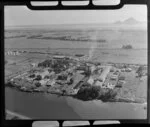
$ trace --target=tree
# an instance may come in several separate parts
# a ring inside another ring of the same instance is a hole
[[[73,84],[74,81],[73,78],[70,78],[70,81],[66,84],[70,85]]]
[[[51,73],[52,71],[51,67],[50,69],[49,67],[48,72]]]
[[[102,100],[103,101],[109,101],[110,99],[114,99],[116,97],[117,93],[117,92],[116,90],[108,89],[104,89],[99,86],[89,86],[85,87],[81,87],[78,92],[76,96],[77,98],[85,101],[89,100],[98,99]]]
[[[138,73],[143,70],[143,66],[139,66],[139,67],[136,72],[137,73]]]
[[[63,74],[64,75],[59,75],[57,78],[57,80],[67,80],[67,75]]]
[[[86,82],[83,84],[82,85],[81,87],[90,87],[92,85]],[[80,81],[79,83],[84,83],[82,82],[84,81]]]
[[[142,77],[143,67],[144,66],[139,66],[139,67],[136,72],[138,75],[138,77],[142,78],[140,77]]]
[[[97,99],[99,96],[100,87],[98,86],[91,86],[87,87],[81,87],[78,92],[77,94],[77,98],[81,99],[82,100],[88,100]]]
[[[28,77],[33,78],[35,77],[35,74],[33,74]]]
[[[35,84],[36,87],[40,87],[41,85],[41,83],[37,82]]]
[[[34,79],[37,80],[38,80],[38,81],[42,79],[41,75],[36,75],[38,76]]]

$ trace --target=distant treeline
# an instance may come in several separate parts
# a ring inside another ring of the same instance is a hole
[[[20,35],[8,36],[4,37],[8,39],[11,38],[17,38],[26,37],[28,39],[38,39],[51,40],[49,39],[58,40],[72,41],[76,41],[91,42],[95,42],[104,43],[108,42],[104,39],[98,39],[94,40],[89,38],[82,37],[72,38],[72,36],[50,36],[44,37],[43,35],[39,34],[37,35],[29,35],[31,36],[25,35]]]
[[[53,36],[49,37],[35,36],[31,36],[27,38],[30,39],[43,39],[47,40],[51,39],[58,40],[73,41],[78,41],[91,42],[97,42],[104,43],[108,42],[104,39],[100,39],[94,40],[87,38],[80,38],[82,37],[78,38],[73,38],[65,36],[59,37],[51,37]]]
[[[122,49],[133,49],[132,45],[124,45],[123,44]]]
[[[4,37],[8,39],[11,38],[17,38],[26,37],[26,35],[18,35],[14,36],[6,36]]]

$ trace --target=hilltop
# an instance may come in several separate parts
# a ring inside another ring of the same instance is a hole
[[[139,21],[138,21],[132,17],[129,18],[123,21],[116,21],[115,24],[120,24],[133,25],[143,23]]]

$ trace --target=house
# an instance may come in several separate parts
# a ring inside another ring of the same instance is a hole
[[[112,80],[115,80],[119,77],[117,75],[113,75],[109,78]]]

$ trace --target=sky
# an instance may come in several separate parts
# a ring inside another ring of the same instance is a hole
[[[147,21],[147,6],[145,5],[125,5],[124,7],[118,10],[63,10],[41,11],[31,10],[29,9],[25,6],[5,6],[4,16],[5,26],[15,26],[34,25],[45,25],[50,24],[48,25],[55,24],[81,24],[106,23],[110,23],[118,21],[123,21],[131,17],[132,17],[139,21]]]

